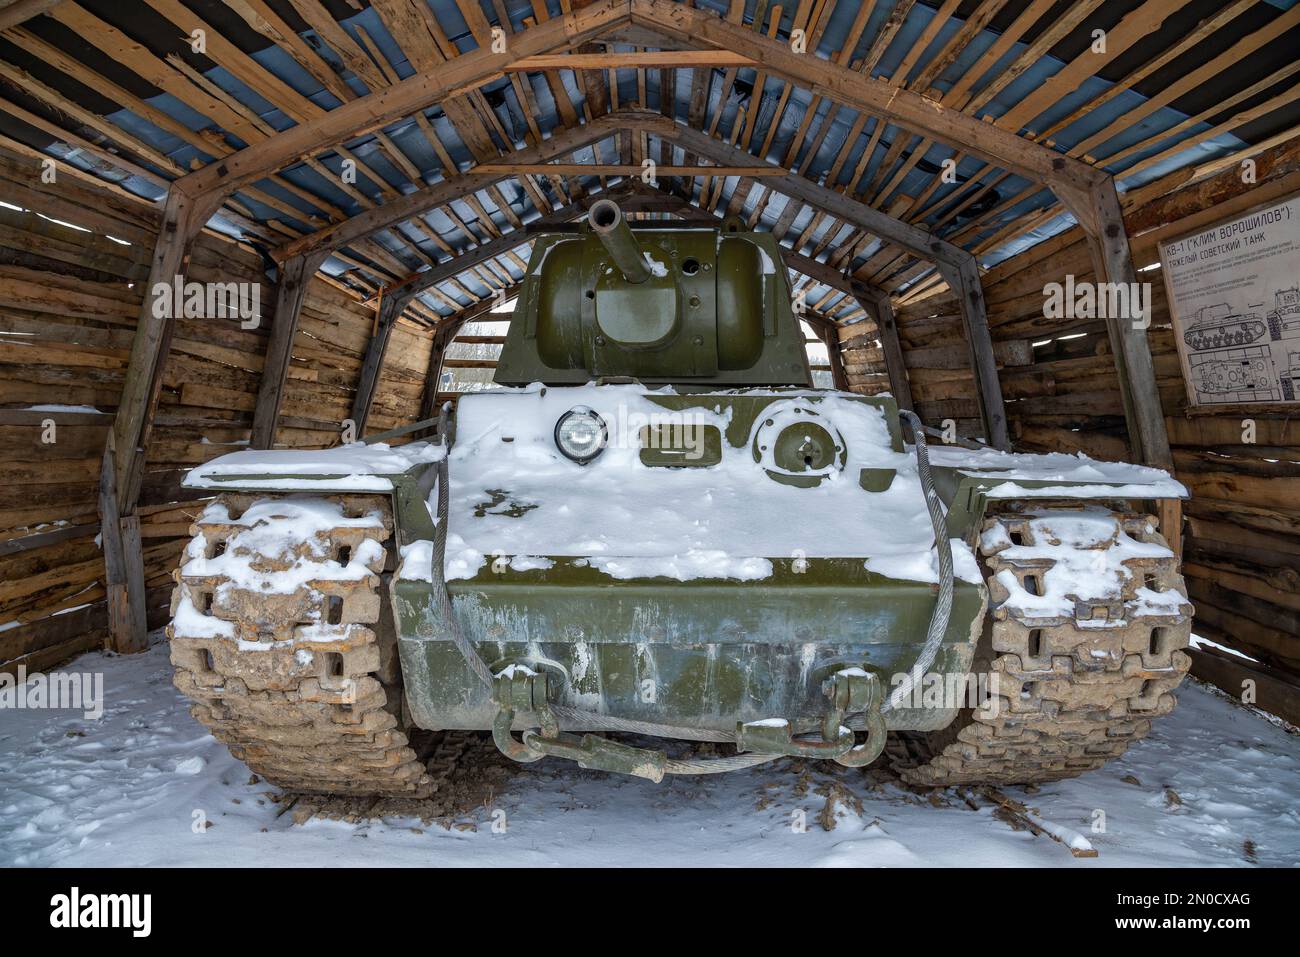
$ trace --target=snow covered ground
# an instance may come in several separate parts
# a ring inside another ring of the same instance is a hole
[[[319,820],[296,826],[267,797],[267,784],[250,784],[250,773],[191,719],[171,683],[165,646],[156,645],[145,655],[122,659],[90,653],[69,665],[68,672],[102,672],[106,699],[103,718],[91,722],[79,712],[0,709],[0,865],[232,865],[758,865],[881,866],[895,865],[1026,866],[1294,866],[1300,859],[1300,738],[1196,685],[1183,688],[1180,708],[1118,763],[1079,779],[1043,787],[1035,793],[1008,787],[1005,794],[1030,806],[1049,825],[1083,834],[1100,855],[1077,860],[1058,842],[1009,826],[985,800],[976,811],[950,791],[928,799],[842,768],[801,777],[789,764],[703,779],[677,779],[663,785],[585,772],[550,761],[521,770],[492,802],[456,829],[396,820],[355,824]],[[831,831],[819,824],[829,786],[842,786]],[[214,826],[195,826],[197,812]],[[1105,832],[1092,828],[1103,811]]]

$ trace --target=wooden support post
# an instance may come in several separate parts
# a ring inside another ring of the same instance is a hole
[[[818,334],[826,346],[828,357],[828,362],[831,367],[832,379],[834,388],[841,391],[849,391],[849,383],[843,360],[837,328],[832,324],[828,324],[818,329]]]
[[[113,428],[109,433],[101,469],[99,499],[111,646],[120,653],[142,652],[147,645],[147,613],[140,525],[135,511],[143,481],[147,445],[161,389],[163,368],[168,354],[194,240],[224,199],[224,192],[196,199],[173,184],[167,195],[143,294],[131,351]]]
[[[1161,533],[1176,557],[1181,559],[1183,548],[1183,524],[1182,499],[1158,499],[1156,501]]]
[[[802,324],[806,324],[826,347],[834,388],[848,391],[848,381],[843,365],[836,325],[827,318],[818,314],[807,312],[801,318]]]
[[[966,255],[959,263],[953,264],[941,261],[937,263],[938,269],[958,299],[966,338],[971,352],[971,363],[986,441],[995,448],[1009,452],[1010,446],[1006,415],[977,265],[973,257]]]
[[[311,280],[329,253],[318,252],[292,257],[280,265],[271,333],[267,346],[254,414],[250,444],[253,449],[268,449],[273,446],[302,306]]]
[[[364,436],[366,423],[393,327],[411,300],[413,294],[385,295],[380,304],[376,326],[363,363],[350,417],[353,422],[356,436],[359,441]]]
[[[890,384],[890,389],[900,409],[914,410],[914,405],[893,310],[888,294],[882,291],[855,293],[856,299],[862,307],[876,322]]]
[[[421,404],[420,420],[432,418],[438,414],[438,404],[437,399],[440,389],[440,381],[444,357],[447,349],[460,327],[462,323],[451,322],[439,325],[434,333],[430,357]]]
[[[1151,320],[1150,315],[1117,317],[1107,315],[1106,322],[1122,398],[1130,444],[1135,457],[1146,464],[1168,469],[1172,467],[1172,458],[1146,330]],[[1087,191],[1077,190],[1067,186],[1053,185],[1053,191],[1075,217],[1087,237],[1097,283],[1120,284],[1133,291],[1137,290],[1137,280],[1132,261],[1121,208],[1112,177]],[[1098,295],[1098,301],[1109,301],[1111,297]]]
[[[583,70],[576,74],[584,93],[584,98],[593,118],[601,116],[609,112],[610,102],[604,71],[593,71]],[[595,44],[584,44],[577,49],[578,54],[586,54],[599,52],[600,48]]]
[[[99,507],[101,525],[101,542],[105,565],[105,582],[108,608],[109,650],[124,654],[140,652],[147,648],[147,625],[141,536],[138,516],[133,514],[121,518],[119,510],[116,477],[115,436],[109,431],[100,470]]]
[[[168,192],[148,278],[143,286],[144,294],[114,425],[115,453],[115,482],[119,514],[131,514],[138,499],[145,459],[144,448],[148,438],[161,387],[163,365],[167,356],[175,320],[175,289],[184,283],[192,244],[209,217],[221,204],[223,197],[215,195],[198,202],[174,186]]]

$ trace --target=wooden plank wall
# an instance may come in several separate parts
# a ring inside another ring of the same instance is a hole
[[[107,632],[96,498],[100,458],[120,393],[158,217],[156,208],[122,192],[61,172],[57,184],[40,183],[40,168],[30,157],[0,149],[0,197],[26,211],[0,207],[0,671],[45,669],[78,652],[102,645]],[[192,517],[199,505],[178,488],[186,469],[238,447],[248,439],[270,315],[255,329],[242,329],[237,319],[178,319],[148,456],[140,509],[151,628],[165,621],[172,572]],[[375,312],[346,291],[318,275],[308,295],[294,354],[278,443],[298,447],[323,447],[338,443],[342,421],[348,416]],[[397,327],[381,377],[369,428],[378,432],[415,418],[433,339],[427,328],[404,321]],[[261,303],[269,312],[275,297],[255,250],[207,233],[196,243],[191,280],[259,282]],[[14,540],[51,531],[65,537],[40,547],[14,551]],[[31,411],[32,405],[85,406],[97,411]]]
[[[1196,611],[1196,632],[1293,676],[1300,676],[1300,412],[1226,407],[1211,413],[1189,407],[1159,270],[1138,273],[1140,281],[1151,281],[1153,313],[1149,338],[1178,477],[1192,492],[1185,509],[1184,573]],[[1082,451],[1097,458],[1117,460],[1130,457],[1118,385],[1103,322],[1043,317],[1044,285],[1073,274],[1078,282],[1094,280],[1090,258],[1079,230],[1069,230],[987,271],[982,277],[1013,441],[1018,448],[1041,451]],[[1124,214],[1138,268],[1158,261],[1158,240],[1178,236],[1300,191],[1300,140],[1292,140],[1256,156],[1256,183],[1244,183],[1236,165],[1191,186],[1160,193],[1157,185],[1128,197]],[[896,308],[910,379],[919,414],[931,425],[955,417],[961,434],[978,434],[974,390],[954,300],[945,292]],[[869,335],[854,337],[852,325],[840,331],[846,366],[853,389],[871,394],[889,389],[881,357]],[[1255,421],[1255,443],[1242,443],[1246,418]]]
[[[928,425],[939,427],[946,420],[954,421],[959,436],[978,436],[983,432],[969,351],[956,301],[950,296],[928,298],[896,309],[896,321],[916,411]],[[853,336],[854,325],[840,328],[845,367],[851,389],[869,395],[890,390],[882,351],[875,339],[875,331]],[[1021,395],[1024,385],[1012,379],[1012,374],[1032,361],[1030,343],[1023,333],[1000,338],[994,328],[994,351],[1005,398]]]

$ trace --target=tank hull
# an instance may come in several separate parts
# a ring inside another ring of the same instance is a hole
[[[547,675],[548,696],[554,704],[616,717],[705,730],[734,731],[738,723],[780,718],[813,728],[825,715],[824,682],[848,667],[875,674],[885,689],[900,684],[925,641],[939,586],[933,581],[898,578],[867,568],[886,528],[871,528],[872,514],[885,525],[904,514],[912,525],[909,549],[926,554],[933,542],[920,485],[903,445],[893,399],[806,390],[664,392],[624,385],[488,394],[463,398],[449,462],[451,548],[443,558],[454,623],[495,675],[515,664]],[[396,574],[391,590],[408,701],[415,723],[430,729],[489,728],[497,711],[490,689],[474,678],[420,552]],[[932,672],[960,677],[968,675],[987,595],[982,581],[956,580],[953,608]],[[586,469],[565,461],[554,450],[549,423],[573,407],[594,411],[610,424],[609,452]],[[944,727],[969,700],[951,698],[890,712],[889,726],[923,731]],[[415,484],[398,495],[398,535],[426,541],[434,532],[420,529],[430,498]],[[586,509],[591,528],[555,529],[555,517]],[[800,511],[808,507],[835,513],[833,536]],[[604,554],[602,540],[634,548],[630,554]],[[824,436],[815,456],[801,441],[814,434]],[[467,576],[462,566],[481,554],[483,563]]]
[[[794,560],[779,560],[771,578],[759,584],[744,582],[610,581],[599,572],[564,561],[547,570],[484,572],[474,580],[450,583],[453,609],[462,630],[495,673],[515,664],[546,673],[553,702],[628,719],[732,732],[738,723],[784,716],[816,726],[827,708],[820,690],[825,679],[846,668],[863,668],[888,679],[908,671],[923,643],[935,598],[931,585],[887,579],[864,570],[860,559],[808,560],[803,572],[793,571]],[[496,710],[488,689],[474,679],[424,583],[398,582],[393,593],[402,637],[399,645],[409,704],[417,725],[431,729],[490,729]],[[950,627],[931,672],[960,677],[968,675],[986,599],[982,585],[959,584]],[[893,710],[887,722],[890,729],[933,730],[947,725],[956,714],[957,705]]]

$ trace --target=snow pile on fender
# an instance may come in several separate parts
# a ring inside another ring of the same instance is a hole
[[[241,488],[264,488],[270,490],[323,490],[389,492],[393,487],[390,478],[421,464],[438,461],[445,454],[441,446],[426,442],[413,442],[398,446],[356,443],[330,449],[308,450],[246,450],[219,457],[192,469],[182,484],[192,488],[221,488],[236,485]]]

